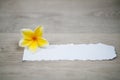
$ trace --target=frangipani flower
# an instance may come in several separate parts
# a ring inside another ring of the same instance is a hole
[[[43,33],[43,29],[42,26],[39,26],[35,28],[33,32],[31,29],[23,29],[22,32],[23,39],[20,40],[19,45],[22,47],[28,47],[29,50],[34,52],[35,51],[36,51],[38,47],[44,47],[48,45],[49,45],[48,41],[42,37]]]

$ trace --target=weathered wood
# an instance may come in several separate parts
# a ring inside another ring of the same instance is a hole
[[[120,1],[118,0],[0,0],[0,80],[120,80],[120,26]],[[20,47],[19,48],[18,43],[21,37],[20,33],[20,29],[25,28],[34,28],[36,24],[37,25],[41,25],[40,24],[44,25],[45,31],[44,37],[51,43],[49,44],[65,44],[72,43],[76,44],[89,43],[99,43],[99,42],[115,46],[118,57],[113,60],[107,61],[77,61],[79,60],[73,61],[52,61],[30,62],[22,62],[23,50],[24,49]]]

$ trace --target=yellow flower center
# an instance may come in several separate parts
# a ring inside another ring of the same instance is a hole
[[[32,38],[33,41],[36,41],[37,39],[36,35],[35,37],[34,35]]]

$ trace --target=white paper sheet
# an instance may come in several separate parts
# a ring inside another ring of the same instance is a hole
[[[107,60],[115,58],[116,56],[115,48],[113,46],[107,45],[100,43],[96,44],[81,44],[73,45],[75,44],[54,45],[49,45],[48,47],[44,48],[40,48],[34,53],[30,52],[27,48],[25,48],[23,58],[23,60],[32,61],[50,60]]]

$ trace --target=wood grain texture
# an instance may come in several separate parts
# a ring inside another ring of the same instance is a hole
[[[118,0],[0,0],[0,80],[120,80],[120,1]],[[44,27],[45,32],[44,36],[50,43],[51,44],[64,44],[73,43],[77,44],[88,43],[98,43],[100,42],[106,44],[115,46],[118,57],[113,60],[107,61],[52,61],[30,62],[22,62],[23,50],[24,49],[18,46],[18,41],[19,41],[21,37],[20,33],[20,29],[25,28],[32,28],[32,29],[37,25],[43,25]]]

